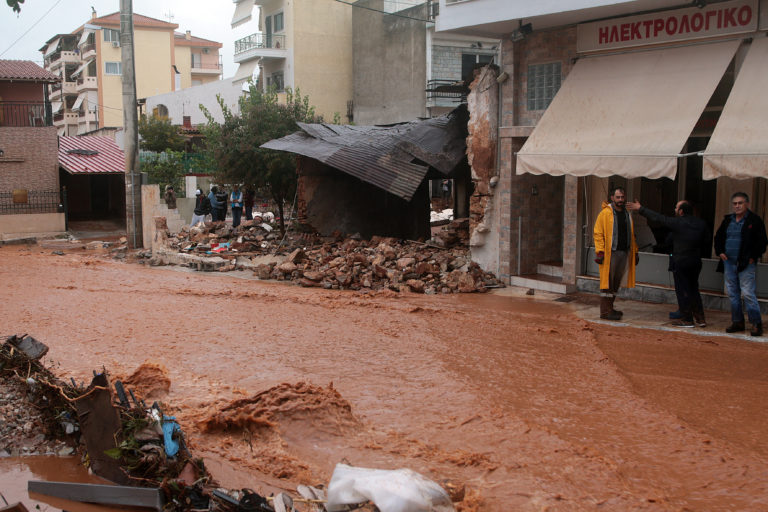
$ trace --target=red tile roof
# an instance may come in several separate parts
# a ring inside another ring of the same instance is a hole
[[[134,27],[149,27],[173,29],[178,28],[178,24],[169,23],[161,20],[134,13],[133,18]],[[103,25],[120,26],[120,12],[116,12],[111,14],[90,20],[88,23],[98,25]]]
[[[59,82],[61,78],[58,76],[48,71],[31,61],[23,60],[0,60],[0,81],[14,80],[23,81],[45,82],[50,83]]]
[[[59,165],[71,174],[121,174],[125,172],[125,158],[124,153],[112,138],[100,136],[84,136],[80,137],[60,136],[59,141],[58,159]]]
[[[184,46],[205,47],[209,47],[222,48],[223,44],[219,42],[214,41],[201,38],[194,36],[190,36],[189,40],[186,39],[186,35],[182,33],[174,32],[175,41],[175,45]]]

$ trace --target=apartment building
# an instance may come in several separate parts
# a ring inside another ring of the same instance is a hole
[[[53,107],[53,119],[60,135],[76,135],[107,127],[119,127],[123,125],[120,33],[120,16],[118,12],[100,17],[94,12],[90,20],[70,33],[57,34],[50,38],[42,48],[46,69],[60,76],[61,82],[50,87],[50,97]],[[175,32],[179,25],[134,13],[134,42],[137,97],[142,98],[220,79],[222,71],[219,52],[223,44],[192,36],[188,31],[184,34]]]
[[[685,4],[672,0],[569,0],[555,3],[518,0],[440,0],[440,13],[436,21],[437,34],[501,38],[500,75],[488,83],[489,93],[498,98],[497,110],[471,113],[491,120],[496,128],[488,136],[498,140],[494,188],[478,181],[475,198],[485,231],[472,245],[473,260],[517,285],[556,291],[596,289],[592,227],[603,202],[613,186],[624,186],[629,198],[638,198],[644,205],[671,216],[677,200],[688,199],[713,230],[730,210],[730,195],[737,190],[747,192],[752,199],[750,208],[763,217],[768,213],[768,142],[765,136],[768,101],[761,88],[768,80],[768,0],[734,0]],[[670,287],[664,231],[638,217],[635,224],[641,255],[633,298],[675,302]],[[722,274],[715,273],[716,258],[705,259],[700,285],[704,292],[713,292],[706,307],[726,307],[719,295],[723,290]],[[758,278],[758,296],[768,300],[768,279]],[[766,257],[758,266],[768,268]]]
[[[274,86],[281,92],[287,87],[300,90],[303,95],[308,95],[317,112],[330,121],[338,113],[344,121],[353,98],[352,31],[352,7],[344,3],[328,0],[235,0],[235,12],[232,21],[233,29],[242,26],[238,31],[249,33],[235,41],[234,61],[239,65],[234,80],[242,82],[256,76],[262,88]],[[256,7],[259,14],[255,19],[252,15]]]

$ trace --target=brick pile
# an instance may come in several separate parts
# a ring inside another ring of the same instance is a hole
[[[324,237],[296,234],[284,238],[268,224],[256,219],[245,222],[236,228],[220,223],[212,223],[184,229],[176,235],[171,235],[165,242],[170,250],[213,257],[223,263],[215,268],[220,271],[239,270],[252,270],[258,278],[268,280],[291,281],[301,286],[329,289],[410,291],[416,293],[462,293],[481,292],[504,286],[493,274],[485,272],[475,263],[471,262],[467,245],[467,218],[453,221],[438,232],[432,241],[427,243],[375,236],[370,240],[363,240],[358,237]],[[273,255],[269,262],[262,262],[265,255]],[[225,249],[217,251],[217,246]]]

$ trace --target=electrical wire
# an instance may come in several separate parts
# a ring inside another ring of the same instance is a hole
[[[4,51],[0,54],[0,58],[4,55],[17,43],[25,36],[62,1],[60,0],[56,0],[56,2],[36,21],[18,38]]]
[[[383,14],[395,16],[413,20],[428,23],[433,23],[433,20],[423,19],[417,18],[401,14],[394,12],[389,12],[378,9],[373,8],[342,0],[334,0],[337,2],[341,3],[355,7],[381,13]]]

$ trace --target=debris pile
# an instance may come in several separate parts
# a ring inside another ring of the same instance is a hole
[[[325,238],[304,235],[283,239],[267,223],[255,218],[235,228],[221,223],[208,223],[189,228],[167,238],[165,243],[169,251],[211,257],[205,260],[188,261],[189,266],[195,265],[201,270],[252,270],[258,278],[294,282],[302,286],[329,289],[410,291],[416,293],[464,293],[481,292],[505,286],[492,274],[484,271],[475,263],[471,262],[468,251],[464,245],[467,239],[467,219],[452,220],[436,234],[434,240],[426,243],[374,236],[368,241],[353,236],[345,239],[340,236]],[[160,250],[152,257],[156,264],[174,262],[171,258],[166,259]],[[275,256],[265,263],[263,256],[274,255],[283,251],[283,256]]]
[[[30,336],[24,335],[6,336],[0,350],[0,436],[3,441],[0,451],[0,456],[43,454],[55,453],[61,455],[72,455],[79,441],[79,430],[72,399],[81,392],[77,386],[61,381],[39,361],[48,352],[48,347]],[[28,405],[35,404],[35,408]]]

